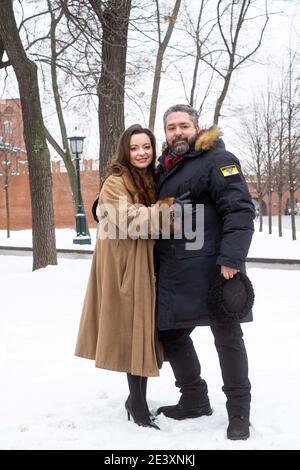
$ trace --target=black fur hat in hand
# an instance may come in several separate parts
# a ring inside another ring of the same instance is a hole
[[[251,310],[254,302],[254,292],[252,284],[247,275],[239,272],[231,279],[227,280],[221,275],[218,275],[210,289],[208,295],[208,305],[214,319],[218,322],[223,323],[227,323],[235,321],[239,321],[246,317]]]

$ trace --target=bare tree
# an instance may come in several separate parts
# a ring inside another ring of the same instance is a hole
[[[274,165],[274,179],[278,196],[278,234],[281,238],[283,234],[282,230],[283,198],[284,188],[286,187],[287,181],[285,168],[286,160],[286,145],[285,141],[286,125],[286,107],[284,103],[284,99],[283,90],[283,80],[279,87],[277,99],[277,104],[278,110],[275,114],[279,117],[276,120],[276,136],[278,143],[278,158]]]
[[[6,224],[7,238],[10,238],[10,214],[9,191],[9,184],[12,164],[11,159],[11,154],[13,150],[12,143],[12,131],[11,127],[9,130],[5,127],[8,123],[10,128],[11,123],[4,122],[0,113],[0,163],[1,175],[3,175],[3,186],[5,197],[6,219]]]
[[[9,182],[11,171],[11,161],[10,161],[8,152],[7,150],[4,154],[4,160],[1,161],[1,165],[4,177],[4,182],[3,186],[5,194],[6,219],[6,224],[7,238],[10,238],[10,211],[9,190]]]
[[[183,25],[185,34],[191,37],[193,45],[193,48],[190,54],[194,59],[191,85],[188,92],[186,82],[181,71],[180,74],[186,98],[189,104],[193,107],[198,110],[199,115],[201,115],[205,102],[209,95],[212,88],[215,71],[211,69],[210,77],[207,84],[204,78],[207,67],[204,61],[205,57],[207,59],[212,54],[213,42],[210,42],[210,38],[217,24],[216,18],[210,18],[206,11],[209,4],[208,0],[201,0],[197,17],[196,18],[193,6],[190,12],[188,4],[184,1],[184,11],[183,11],[185,19]],[[201,97],[201,102],[197,104],[197,91],[200,87],[200,84],[202,89]]]
[[[181,4],[181,0],[176,0],[171,15],[165,16],[165,20],[168,21],[168,27],[165,34],[164,38],[162,40],[161,21],[160,14],[159,1],[155,0],[156,5],[157,19],[158,45],[153,83],[151,99],[149,121],[149,128],[154,131],[158,97],[160,84],[162,67],[164,55],[172,34],[179,10]]]
[[[124,128],[124,92],[126,68],[127,37],[131,0],[120,1],[114,0],[47,0],[48,8],[52,10],[52,17],[51,30],[47,38],[52,37],[51,44],[52,57],[37,55],[40,61],[51,65],[53,89],[55,98],[55,103],[60,123],[61,133],[64,134],[61,106],[58,99],[63,97],[59,92],[54,73],[54,63],[64,72],[66,81],[74,87],[76,81],[79,85],[78,94],[73,94],[63,101],[69,105],[70,101],[85,96],[89,97],[95,94],[98,98],[98,112],[100,143],[99,160],[100,180],[104,174],[108,163],[116,150],[117,141]],[[65,16],[69,37],[62,40],[54,33],[63,12]],[[47,137],[50,143],[64,160],[65,144],[61,146],[47,130]],[[66,54],[68,47],[73,51],[67,58],[60,53]],[[63,9],[59,13],[58,5]],[[66,139],[62,136],[62,142]],[[67,169],[69,164],[65,162]]]
[[[102,28],[102,55],[101,72],[97,90],[99,102],[98,114],[99,122],[100,141],[99,164],[100,178],[103,178],[107,164],[115,152],[118,139],[124,128],[124,98],[128,28],[131,5],[131,0],[124,0],[121,2],[117,0],[108,0],[105,2],[101,0],[88,0],[92,8],[100,21]]]
[[[68,139],[66,122],[64,113],[63,98],[67,96],[66,93],[71,93],[67,87],[67,92],[62,91],[63,87],[63,80],[59,84],[59,72],[65,77],[74,77],[78,72],[78,67],[74,66],[74,63],[83,63],[82,57],[86,56],[81,52],[82,42],[80,36],[83,34],[79,28],[75,31],[70,31],[67,19],[64,14],[63,6],[59,0],[45,0],[46,3],[45,10],[39,11],[28,18],[23,19],[20,26],[24,29],[27,41],[27,45],[26,49],[28,53],[38,63],[41,73],[48,78],[50,69],[51,80],[43,80],[45,95],[52,93],[51,100],[54,98],[54,104],[60,132],[60,139],[54,137],[47,126],[45,126],[45,132],[47,140],[63,161],[68,175],[75,212],[79,203],[75,168],[72,161],[72,156]],[[37,28],[36,22],[47,19],[50,16],[49,26],[49,30],[41,32],[36,36],[34,33]],[[51,85],[51,93],[49,89],[49,82]],[[82,202],[82,210],[84,213],[84,207]]]
[[[262,232],[263,228],[263,198],[266,193],[266,173],[263,155],[264,145],[264,135],[258,102],[257,101],[253,104],[251,112],[242,120],[243,136],[243,142],[250,153],[249,157],[245,166],[247,179],[249,181],[253,184],[255,190],[257,195],[259,208],[259,231]]]
[[[284,212],[291,215],[292,239],[296,239],[295,215],[296,207],[295,191],[300,187],[300,94],[299,79],[297,73],[297,54],[290,51],[288,66],[284,68],[276,94],[271,88],[269,79],[268,89],[261,95],[260,100],[256,102],[251,113],[252,118],[247,117],[243,125],[245,132],[247,146],[255,158],[248,165],[250,170],[249,175],[255,180],[257,193],[262,195],[268,194],[268,217],[269,233],[272,233],[272,197],[275,190],[278,194],[278,234],[282,237],[282,215],[283,209],[282,204],[284,191],[289,190],[289,195]],[[262,230],[262,220],[260,220],[260,230]],[[258,170],[262,169],[262,173]]]
[[[288,166],[288,180],[290,199],[292,234],[292,239],[296,241],[295,207],[295,192],[300,182],[299,174],[300,170],[300,134],[299,130],[300,120],[300,96],[299,77],[295,76],[295,63],[298,55],[290,50],[286,85],[287,115],[287,144]]]
[[[262,2],[257,0],[216,0],[216,7],[206,0],[200,0],[198,14],[195,14],[195,8],[186,2],[183,11],[184,22],[180,26],[182,34],[187,38],[186,44],[181,42],[178,46],[171,46],[169,48],[177,51],[180,58],[184,60],[184,70],[180,70],[180,66],[174,65],[179,72],[187,102],[197,109],[201,115],[207,100],[214,109],[214,115],[213,122],[218,125],[224,103],[229,90],[233,74],[247,62],[251,61],[260,48],[270,15],[268,11],[268,0],[263,0],[264,9],[262,11]],[[201,83],[201,101],[196,95],[199,91]],[[250,30],[252,47],[248,45]],[[187,58],[191,66],[187,67]],[[192,48],[190,44],[190,37],[192,41]],[[210,75],[206,74],[210,69]]]
[[[5,137],[5,132],[3,132],[3,123],[0,122],[0,130],[1,134],[0,139],[0,158],[0,165],[1,173],[3,176],[3,186],[5,197],[6,224],[7,238],[10,238],[10,209],[9,188],[9,184],[11,175],[12,165],[11,158],[11,154],[13,151],[13,147],[7,143],[7,139]]]
[[[76,38],[63,46],[58,51],[57,46],[58,42],[56,32],[58,24],[63,17],[63,11],[61,8],[56,17],[51,0],[47,0],[48,8],[51,17],[50,28],[51,62],[50,61],[51,71],[51,80],[54,99],[61,135],[62,147],[54,140],[49,131],[46,131],[46,136],[51,145],[56,149],[63,160],[68,174],[74,200],[77,206],[78,202],[76,180],[76,172],[73,163],[67,135],[67,131],[62,107],[61,98],[58,82],[57,70],[58,70],[57,62],[58,58],[66,48],[73,44],[76,40]]]
[[[207,62],[219,75],[223,81],[223,85],[217,100],[214,113],[214,124],[218,124],[223,104],[228,92],[232,75],[238,68],[252,57],[258,50],[262,43],[263,36],[269,19],[269,15],[267,7],[267,0],[265,0],[265,14],[259,15],[264,17],[263,23],[255,46],[247,52],[243,52],[240,44],[241,34],[245,28],[245,25],[251,21],[257,21],[257,15],[250,17],[250,8],[257,0],[225,0],[218,0],[217,9],[217,21],[220,34],[225,47],[225,51],[228,57],[227,65],[223,68],[215,66],[213,62]]]
[[[76,172],[72,160],[72,156],[67,134],[67,129],[63,111],[61,95],[58,80],[58,71],[59,67],[58,62],[59,57],[69,48],[73,46],[78,41],[78,35],[69,39],[68,41],[59,41],[57,35],[57,28],[64,15],[62,7],[50,0],[47,0],[48,10],[51,18],[49,35],[50,41],[50,55],[48,64],[50,65],[51,75],[51,81],[54,100],[61,136],[61,146],[51,134],[47,128],[45,128],[46,137],[48,141],[57,152],[59,156],[63,159],[67,172],[72,192],[74,204],[75,204],[76,210],[80,201],[83,214],[84,212],[84,205],[82,200],[79,201],[79,195],[77,189]],[[58,11],[56,16],[55,7]],[[45,63],[46,59],[43,60]]]
[[[22,109],[24,128],[24,138],[28,157],[30,189],[32,210],[33,263],[33,270],[41,268],[51,264],[57,264],[57,259],[55,243],[55,232],[52,190],[52,183],[49,152],[46,141],[39,93],[36,64],[28,59],[19,35],[11,0],[2,0],[0,4],[0,35],[3,46],[10,62],[14,69],[18,82]]]
[[[268,203],[268,224],[269,234],[272,234],[272,209],[273,205],[272,200],[274,189],[274,163],[277,157],[278,143],[275,135],[276,115],[276,101],[274,100],[274,96],[269,86],[266,95],[262,97],[262,109],[261,114],[262,128],[264,136],[264,143],[263,154],[266,166],[267,187]]]

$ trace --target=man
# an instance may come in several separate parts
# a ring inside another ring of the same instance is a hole
[[[160,200],[173,195],[177,198],[187,193],[193,202],[204,205],[204,243],[201,249],[189,250],[186,245],[187,239],[161,239],[157,241],[157,250],[159,265],[157,311],[158,334],[175,376],[175,385],[180,388],[181,396],[178,404],[159,408],[157,412],[178,420],[212,414],[206,382],[201,377],[200,364],[190,335],[196,325],[210,325],[214,337],[224,383],[223,390],[227,398],[226,406],[229,418],[227,437],[234,440],[249,438],[250,390],[251,386],[248,377],[248,366],[247,355],[243,340],[243,334],[239,323],[219,324],[212,321],[207,304],[207,294],[210,286],[218,274],[229,280],[239,271],[245,271],[245,261],[253,233],[254,208],[238,159],[226,150],[218,128],[214,126],[207,130],[199,129],[197,112],[188,105],[174,105],[164,113],[164,123],[167,147],[160,159],[158,189],[158,196]],[[252,315],[250,311],[244,321],[252,321]]]

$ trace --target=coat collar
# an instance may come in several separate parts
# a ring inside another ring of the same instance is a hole
[[[200,152],[206,151],[216,146],[216,145],[222,134],[221,129],[217,126],[214,125],[209,128],[205,130],[202,131],[196,141],[195,146],[195,152],[199,153]]]
[[[143,173],[131,166],[128,167],[123,167],[121,175],[126,188],[132,196],[134,204],[142,204],[148,207],[156,202],[157,199],[156,194],[156,186],[153,175],[150,170]]]

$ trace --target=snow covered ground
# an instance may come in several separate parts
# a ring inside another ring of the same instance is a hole
[[[255,231],[249,253],[249,257],[278,258],[300,259],[300,215],[296,217],[296,225],[298,232],[298,240],[292,242],[291,228],[290,230],[291,221],[289,216],[283,216],[283,237],[278,238],[277,217],[273,217],[273,233],[268,235],[267,218],[264,216],[264,225],[263,232],[258,232],[258,221],[255,222]],[[76,235],[73,229],[56,229],[56,238],[57,248],[67,248],[91,250],[94,246],[96,234],[96,229],[90,229],[92,245],[73,245],[73,239]],[[11,238],[6,238],[6,230],[0,230],[0,246],[19,246],[32,247],[31,230],[11,231]]]
[[[270,258],[295,259],[300,260],[300,216],[296,215],[297,240],[292,241],[291,220],[290,216],[283,216],[282,220],[283,228],[283,237],[278,237],[278,218],[273,216],[272,223],[272,234],[268,234],[268,225],[267,217],[264,217],[264,222],[263,231],[259,233],[259,225],[257,220],[255,223],[255,231],[248,255],[249,257]]]
[[[32,272],[31,256],[0,256],[1,301],[0,306],[0,449],[185,449],[300,449],[299,418],[300,352],[299,348],[300,326],[300,270],[256,268],[249,266],[248,273],[255,287],[256,299],[254,311],[255,321],[244,326],[245,340],[248,352],[253,393],[251,420],[251,436],[249,440],[235,442],[226,440],[227,418],[220,371],[210,328],[197,328],[192,335],[202,366],[202,374],[208,383],[211,402],[214,412],[212,416],[178,422],[161,416],[157,419],[161,431],[138,427],[127,419],[124,403],[128,393],[125,374],[96,369],[92,361],[74,357],[74,350],[83,299],[90,267],[90,260],[59,259],[59,265]],[[149,379],[148,405],[154,409],[163,404],[176,403],[179,397],[169,365],[165,363],[160,377]],[[277,244],[277,235],[269,236],[256,233],[252,257],[260,250],[265,257],[267,250],[272,256],[300,258],[299,242],[292,242],[287,235],[282,240],[282,253]],[[72,231],[64,233],[72,237]],[[0,245],[4,241],[2,231]]]

